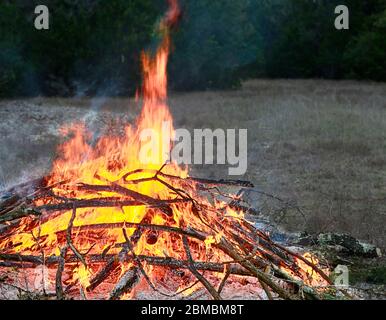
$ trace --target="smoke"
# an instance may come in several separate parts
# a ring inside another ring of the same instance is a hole
[[[94,146],[95,145],[102,134],[102,130],[98,124],[98,115],[102,107],[106,102],[107,100],[107,96],[103,96],[99,97],[96,97],[91,100],[91,103],[89,112],[83,117],[82,121],[86,124],[87,124],[87,130],[92,133],[92,138],[90,142],[90,145]]]
[[[4,190],[6,186],[5,178],[2,167],[0,165],[0,191]]]

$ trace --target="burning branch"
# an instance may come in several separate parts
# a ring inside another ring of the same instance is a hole
[[[75,265],[79,262],[92,269],[102,263],[106,263],[92,279],[85,290],[92,292],[118,269],[127,263],[131,264],[111,292],[110,299],[117,299],[131,290],[139,281],[142,275],[154,290],[158,290],[145,269],[143,262],[148,266],[160,267],[168,269],[188,269],[208,291],[214,299],[221,299],[220,295],[230,275],[257,277],[268,298],[273,299],[273,293],[284,299],[299,299],[299,295],[280,285],[281,280],[303,293],[306,298],[318,299],[323,298],[323,292],[319,292],[307,283],[307,277],[297,263],[298,260],[302,261],[326,282],[326,287],[330,286],[330,281],[325,273],[312,262],[280,245],[273,242],[263,233],[241,217],[226,216],[223,211],[228,209],[224,202],[219,209],[204,200],[193,200],[202,217],[196,223],[202,225],[202,231],[190,226],[183,228],[167,224],[162,225],[151,223],[157,209],[169,207],[172,212],[180,206],[188,208],[192,205],[191,200],[183,199],[156,199],[144,196],[137,192],[126,192],[127,188],[105,185],[63,185],[64,189],[74,188],[75,190],[118,193],[125,197],[130,196],[130,200],[114,198],[115,196],[85,200],[79,199],[72,199],[66,202],[28,207],[33,214],[28,216],[32,225],[37,216],[34,212],[39,212],[39,219],[46,219],[54,212],[72,212],[66,230],[57,230],[56,234],[59,239],[62,232],[66,235],[59,256],[46,256],[44,260],[41,256],[31,256],[9,253],[0,253],[1,266],[6,267],[13,266],[27,268],[45,263],[49,267],[57,264],[56,283],[56,292],[58,300],[64,298],[62,275],[67,266]],[[74,225],[77,217],[77,209],[88,208],[130,207],[131,206],[145,206],[146,213],[140,222],[126,222]],[[179,235],[181,246],[188,260],[167,257],[135,254],[134,248],[139,242],[147,240],[141,236],[153,231],[161,238],[163,233]],[[74,244],[74,234],[78,235],[109,230],[123,230],[125,242],[109,246],[107,250],[122,247],[117,254],[97,253],[92,246],[86,255],[81,254]],[[211,245],[212,249],[223,253],[223,262],[194,262],[188,238],[203,244],[209,239],[219,237]],[[217,290],[198,270],[225,274]],[[191,190],[183,190],[190,196],[200,182],[190,179],[187,184],[193,184]],[[8,238],[18,231],[17,225],[7,231]],[[135,230],[129,238],[126,232],[127,228]],[[171,192],[176,188],[167,183],[167,189]],[[41,194],[36,191],[35,196],[42,202]],[[162,210],[167,220],[171,218]],[[272,270],[272,274],[266,274],[267,269]],[[135,183],[148,183],[147,180]],[[69,248],[73,255],[67,253]],[[172,181],[179,180],[172,177]],[[10,246],[8,250],[15,250]],[[20,262],[27,263],[21,266]]]
[[[183,242],[183,243],[189,263],[188,268],[193,275],[199,280],[212,296],[215,300],[222,300],[220,295],[205,277],[199,273],[195,267],[194,260],[193,260],[188,241],[186,235],[182,236]]]

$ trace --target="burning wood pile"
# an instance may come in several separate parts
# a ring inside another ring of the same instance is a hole
[[[256,288],[263,292],[262,299],[324,299],[336,294],[326,270],[318,266],[318,261],[310,255],[302,256],[272,241],[270,237],[244,218],[244,212],[249,209],[243,205],[241,194],[225,192],[223,187],[251,188],[251,184],[243,181],[198,179],[189,176],[187,170],[173,163],[164,164],[162,151],[149,163],[141,163],[138,156],[141,149],[140,132],[148,127],[161,133],[163,122],[172,120],[167,104],[167,79],[166,70],[169,51],[169,29],[180,15],[176,1],[170,1],[170,10],[161,23],[162,42],[155,55],[142,54],[144,75],[142,112],[134,126],[127,126],[124,136],[104,135],[91,145],[91,135],[81,123],[63,129],[63,134],[71,136],[58,148],[58,158],[54,161],[52,171],[47,177],[17,186],[0,193],[0,254],[0,272],[6,275],[16,270],[33,270],[40,266],[49,270],[47,291],[52,291],[57,299],[82,298],[136,299],[145,287],[161,296],[181,298],[188,297],[198,288],[205,288],[207,295],[221,300],[224,288],[232,282],[242,283],[246,279],[256,279]]]
[[[230,202],[219,201],[216,197],[220,185],[238,185],[249,188],[249,183],[238,181],[215,181],[175,176],[163,172],[169,168],[165,166],[157,171],[138,170],[126,173],[119,182],[96,184],[62,182],[50,184],[47,178],[15,187],[7,191],[8,199],[1,203],[0,222],[7,225],[0,234],[0,267],[6,268],[29,269],[42,265],[56,270],[55,283],[56,297],[60,299],[81,292],[85,296],[94,292],[103,282],[111,280],[115,284],[108,295],[109,299],[118,299],[128,295],[142,280],[154,290],[168,296],[178,296],[199,282],[203,285],[214,299],[221,299],[221,292],[230,276],[234,275],[238,278],[256,277],[268,298],[300,299],[323,299],[330,292],[328,276],[310,259],[294,253],[270,240],[269,236],[260,231],[243,218],[242,211],[246,209],[240,205],[237,196]],[[133,189],[148,183],[161,185],[168,195],[165,199],[151,197]],[[213,199],[200,196],[198,190],[210,193]],[[192,276],[175,271],[184,269],[189,270]],[[173,283],[175,288],[171,290],[172,284],[166,291],[165,283]],[[208,280],[203,274],[209,275],[212,281]]]
[[[243,218],[242,212],[247,209],[240,205],[236,196],[229,203],[217,200],[216,194],[226,197],[232,197],[217,191],[220,185],[251,187],[250,183],[239,181],[216,181],[177,176],[163,173],[167,165],[156,171],[138,170],[126,173],[119,182],[92,185],[82,183],[72,184],[66,181],[50,185],[47,178],[20,185],[7,191],[8,199],[1,203],[0,222],[8,225],[2,231],[0,242],[2,249],[0,267],[33,268],[42,265],[56,269],[56,294],[58,298],[73,293],[72,289],[78,285],[87,292],[92,292],[103,282],[110,277],[116,278],[117,282],[110,294],[110,299],[115,299],[132,290],[142,276],[151,288],[158,291],[155,283],[171,277],[176,284],[187,278],[170,271],[180,269],[188,269],[215,299],[221,299],[221,291],[230,275],[242,277],[256,277],[269,298],[276,296],[287,299],[300,298],[323,299],[326,288],[321,291],[311,286],[328,286],[330,279],[312,260],[294,253],[271,241],[269,237]],[[147,183],[161,184],[168,193],[167,199],[157,199],[136,191],[132,188]],[[217,274],[220,282],[217,290],[203,275],[202,271]],[[211,201],[197,195],[199,190],[212,194]],[[64,197],[60,193],[77,194],[76,197]],[[63,290],[63,276],[65,272],[67,287]],[[104,193],[112,195],[100,197]]]

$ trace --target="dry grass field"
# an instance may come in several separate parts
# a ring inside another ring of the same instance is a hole
[[[340,232],[347,232],[361,239],[386,248],[386,85],[382,84],[309,80],[288,80],[255,80],[244,83],[242,90],[230,92],[211,92],[177,95],[171,101],[177,124],[193,128],[248,128],[248,151],[249,165],[245,178],[252,181],[258,189],[280,197],[285,203],[265,197],[250,195],[262,212],[291,230],[307,230],[311,232],[331,231]],[[227,172],[208,166],[202,172],[217,176]],[[302,214],[297,210],[290,207],[301,208]]]
[[[252,192],[248,195],[251,201],[263,214],[291,231],[307,230],[311,232],[331,231],[346,232],[361,239],[386,248],[386,84],[308,80],[254,80],[244,83],[242,89],[235,91],[218,91],[171,94],[170,103],[176,127],[195,128],[248,128],[248,170],[246,175],[240,178],[252,181],[258,190],[276,195],[281,201]],[[60,140],[57,130],[62,124],[83,119],[96,128],[109,124],[111,118],[117,117],[122,121],[131,121],[140,109],[132,99],[86,99],[36,98],[24,100],[0,101],[0,183],[7,185],[47,172],[57,144]],[[227,177],[227,166],[192,166],[193,175],[223,178]],[[98,114],[90,113],[90,107],[97,108]]]

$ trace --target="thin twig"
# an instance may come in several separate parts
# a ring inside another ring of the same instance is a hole
[[[71,250],[79,260],[80,261],[81,261],[83,265],[87,268],[87,264],[82,254],[77,250],[72,241],[72,230],[74,221],[76,217],[76,208],[74,205],[72,212],[72,213],[68,226],[66,233],[66,238],[67,244]]]
[[[188,241],[186,234],[182,236],[183,243],[187,257],[188,257],[189,265],[188,267],[191,273],[199,280],[212,296],[215,300],[222,300],[221,296],[220,295],[207,279],[202,276],[197,270],[194,265],[194,260],[193,260]]]

